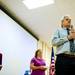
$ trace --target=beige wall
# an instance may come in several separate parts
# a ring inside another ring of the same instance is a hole
[[[47,44],[39,40],[38,43],[38,49],[42,49],[43,53],[43,57],[45,61],[47,66],[48,66],[48,68],[46,72],[46,75],[49,75],[49,68],[51,56],[51,48],[50,48],[46,45]]]
[[[43,57],[45,61],[47,66],[48,66],[48,68],[46,72],[46,75],[49,75],[49,70],[51,59],[51,49],[52,51],[51,47],[53,46],[48,47],[46,43],[45,43],[40,40],[38,42],[38,49],[42,49],[43,53]],[[54,53],[56,53],[56,48],[54,46]],[[56,55],[55,58],[56,60]]]

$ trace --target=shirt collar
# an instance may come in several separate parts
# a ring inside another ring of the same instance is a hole
[[[68,28],[64,27],[62,28],[66,30]],[[70,29],[69,27],[68,29]]]

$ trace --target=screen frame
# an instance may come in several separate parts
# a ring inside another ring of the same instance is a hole
[[[25,30],[31,35],[38,41],[40,39],[30,31],[19,19],[18,21],[18,18],[13,15],[7,7],[6,9],[6,7],[2,2],[0,5],[0,9],[12,19],[17,23]]]

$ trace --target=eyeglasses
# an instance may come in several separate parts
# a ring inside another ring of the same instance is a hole
[[[70,23],[71,21],[72,20],[68,18],[64,19]]]
[[[67,21],[71,21],[71,19],[66,18],[65,20]]]

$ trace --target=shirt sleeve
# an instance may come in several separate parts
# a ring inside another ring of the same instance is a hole
[[[54,34],[52,40],[52,45],[54,46],[58,46],[62,45],[66,42],[68,42],[68,40],[67,36],[61,37],[60,38],[61,34],[60,36],[59,31],[58,29]]]
[[[44,62],[44,66],[46,66],[46,64],[45,60],[43,60]]]
[[[33,59],[32,57],[30,64],[34,63],[35,61],[34,57]]]

